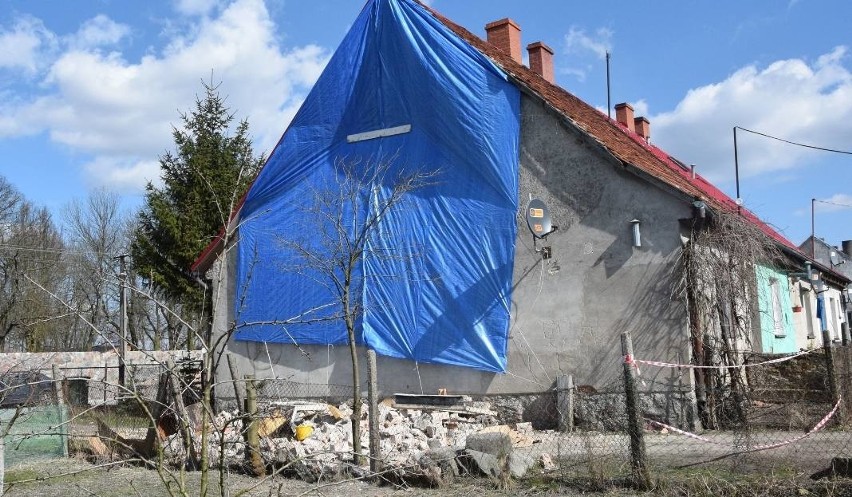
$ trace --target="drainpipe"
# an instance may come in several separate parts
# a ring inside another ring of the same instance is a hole
[[[845,323],[844,321],[841,325],[843,345],[846,346],[850,344],[850,323],[852,323],[852,302],[850,302],[850,294],[852,294],[852,285],[849,285],[841,294],[841,299],[846,316]]]

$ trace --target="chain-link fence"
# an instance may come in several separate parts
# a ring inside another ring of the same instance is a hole
[[[641,481],[642,472],[654,479],[686,477],[711,470],[726,475],[774,474],[797,478],[824,475],[837,459],[852,457],[852,431],[849,426],[852,350],[846,346],[782,356],[746,354],[735,361],[742,366],[697,368],[688,364],[669,364],[625,353],[625,364],[614,364],[625,380],[602,386],[575,385],[569,375],[558,377],[550,390],[519,395],[469,396],[440,391],[432,394],[396,394],[375,401],[375,427],[370,429],[370,404],[365,390],[360,418],[355,416],[351,385],[307,384],[288,380],[244,378],[235,385],[240,408],[211,413],[210,424],[202,423],[200,362],[179,363],[172,372],[160,363],[128,365],[123,374],[116,367],[73,368],[7,373],[2,401],[7,465],[31,457],[57,456],[71,450],[106,459],[155,457],[154,442],[164,449],[162,463],[181,467],[199,459],[203,430],[207,430],[206,448],[213,466],[290,474],[309,481],[364,474],[372,453],[383,478],[434,485],[467,475],[549,481],[592,489]],[[360,453],[368,457],[359,462],[353,442],[353,419],[358,419]]]
[[[39,371],[8,371],[0,377],[0,433],[2,433],[5,465],[13,465],[35,458],[46,458],[67,456],[68,427],[69,413],[66,407],[56,402],[57,396],[56,385],[52,378]]]
[[[788,478],[820,477],[836,460],[852,456],[852,433],[847,424],[852,354],[849,347],[833,347],[829,354],[823,349],[789,355],[741,354],[732,362],[740,366],[697,368],[693,365],[658,362],[651,358],[626,356],[627,366],[615,363],[612,368],[625,368],[625,380],[601,387],[574,385],[570,376],[557,379],[551,391],[526,394],[472,398],[462,395],[398,395],[380,400],[378,426],[382,463],[395,474],[436,482],[430,465],[441,469],[442,475],[471,474],[498,476],[504,472],[536,481],[544,477],[566,484],[596,488],[636,481],[639,469],[652,479],[687,478],[711,471],[734,478],[768,474]],[[298,460],[299,474],[311,480],[341,472],[336,464],[353,462],[349,420],[352,394],[351,386],[314,385],[267,379],[257,384],[261,419],[282,418],[277,430],[263,432],[262,443],[270,462],[287,464]],[[638,394],[632,406],[638,430],[632,430],[627,377],[632,377]],[[506,462],[482,460],[478,452],[490,451],[489,443],[498,447],[493,455],[507,455]],[[361,444],[367,452],[369,426],[366,406],[362,415]],[[296,430],[302,424],[311,425],[311,437],[301,440]],[[499,439],[508,440],[509,446],[500,445]],[[483,446],[484,436],[492,441]]]

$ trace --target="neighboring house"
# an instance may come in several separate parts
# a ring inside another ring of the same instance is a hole
[[[233,251],[213,242],[193,267],[214,279],[214,332],[220,334],[238,328],[227,349],[240,373],[310,384],[312,395],[330,394],[334,385],[351,385],[350,358],[338,324],[282,327],[271,324],[292,314],[295,305],[311,308],[324,304],[305,280],[285,274],[274,239],[299,228],[298,198],[327,174],[335,158],[393,153],[413,164],[439,168],[449,176],[430,189],[412,196],[416,212],[394,218],[404,229],[394,232],[395,244],[420,247],[417,262],[396,270],[410,278],[395,286],[378,278],[363,282],[365,300],[379,294],[394,300],[392,306],[367,306],[358,342],[379,349],[378,382],[383,395],[399,392],[506,394],[550,392],[558,375],[572,374],[575,384],[604,389],[619,383],[622,373],[621,333],[631,331],[637,358],[689,364],[693,348],[687,305],[676,293],[676,269],[688,238],[684,229],[717,212],[739,212],[734,200],[650,142],[650,123],[626,104],[617,105],[614,120],[553,83],[552,49],[539,42],[528,45],[529,67],[524,66],[519,26],[507,18],[486,26],[488,42],[412,0],[369,0],[258,177],[231,225],[237,228]],[[798,345],[787,273],[763,267],[756,269],[759,285],[770,290],[760,300],[761,341],[770,352],[793,352]],[[651,390],[662,381],[668,394],[691,395],[693,377],[675,370],[647,368],[641,371]],[[544,201],[559,229],[544,240],[534,240],[526,221],[527,203],[534,198]],[[793,244],[743,208],[742,218],[772,240],[797,263],[805,259]],[[367,260],[367,274],[378,274]],[[220,381],[231,375],[223,368]]]
[[[761,335],[761,352],[777,354],[782,353],[794,353],[799,349],[793,321],[793,309],[790,282],[786,273],[775,269],[763,266],[757,266],[756,271],[758,294],[759,320]]]
[[[833,247],[820,238],[810,237],[799,246],[800,251],[810,256],[823,267],[822,274],[826,275],[826,287],[823,296],[823,304],[820,310],[825,312],[822,316],[823,322],[832,339],[838,341],[845,340],[849,341],[849,324],[852,320],[852,285],[848,284],[852,276],[852,240],[846,240],[841,243],[841,247]]]
[[[817,301],[812,282],[806,277],[794,277],[789,277],[793,324],[796,340],[796,350],[808,350],[818,348],[823,345],[820,320],[816,313],[817,307]]]

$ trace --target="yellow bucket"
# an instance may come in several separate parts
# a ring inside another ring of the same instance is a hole
[[[314,431],[314,427],[308,424],[304,424],[296,427],[295,432],[295,437],[297,441],[302,441],[310,437]]]

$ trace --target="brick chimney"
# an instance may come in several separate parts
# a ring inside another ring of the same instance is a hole
[[[530,69],[541,76],[550,83],[554,83],[553,50],[547,45],[539,41],[528,45],[527,48],[529,59],[529,65]]]
[[[520,32],[521,30],[517,23],[508,18],[492,22],[486,25],[487,42],[509,55],[519,64],[523,64],[522,57],[521,41]]]
[[[616,118],[617,122],[627,127],[631,131],[636,131],[635,128],[634,109],[627,103],[620,103],[615,105],[616,114]]]
[[[643,138],[646,142],[650,142],[650,123],[648,119],[644,117],[636,117],[634,120],[634,126],[635,132]]]

